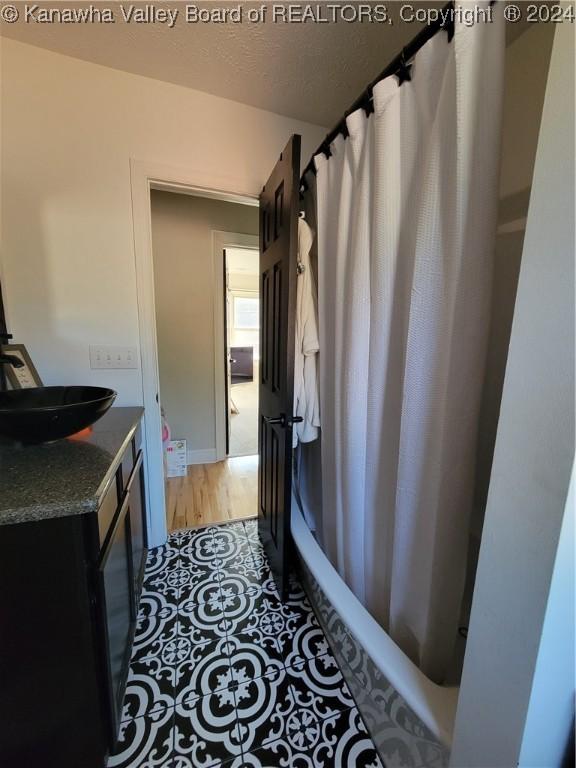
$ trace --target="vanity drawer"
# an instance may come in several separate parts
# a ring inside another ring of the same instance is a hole
[[[122,489],[125,490],[132,473],[134,467],[135,459],[134,438],[132,438],[123,455],[121,463],[121,475]]]
[[[138,453],[142,448],[142,428],[140,423],[136,430],[133,440],[134,450],[134,454],[136,458]]]
[[[123,453],[115,478],[104,497],[98,511],[98,523],[100,547],[102,547],[114,522],[115,517],[130,482],[134,480],[135,468],[138,464],[139,470],[141,461],[140,452],[137,448],[138,443],[141,443],[141,433],[139,427]]]
[[[98,526],[100,547],[102,547],[114,520],[119,505],[118,476],[116,475],[110,485],[106,493],[98,510]]]

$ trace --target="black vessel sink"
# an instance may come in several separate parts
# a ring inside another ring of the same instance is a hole
[[[38,443],[51,442],[72,435],[97,421],[106,413],[116,398],[116,392],[110,389],[90,386],[52,386],[0,392],[0,436],[24,443]]]

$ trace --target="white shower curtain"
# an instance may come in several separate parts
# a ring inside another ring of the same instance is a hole
[[[442,682],[453,653],[465,576],[469,519],[473,495],[476,435],[488,326],[499,163],[501,102],[503,82],[504,24],[496,7],[493,22],[464,26],[456,21],[453,41],[440,31],[415,56],[411,79],[400,86],[393,76],[374,87],[374,115],[358,110],[347,119],[349,138],[336,138],[329,157],[316,156],[322,443],[322,515],[317,530],[327,554],[351,589],[405,651],[431,679]]]

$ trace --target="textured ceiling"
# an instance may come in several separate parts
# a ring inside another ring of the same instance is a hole
[[[377,9],[385,4],[335,1],[322,3],[228,2],[217,0],[193,4],[189,2],[73,2],[52,0],[48,2],[28,3],[16,2],[21,18],[14,24],[1,23],[0,33],[27,43],[114,68],[185,86],[330,128],[365,87],[421,28],[424,22],[400,20],[400,9],[404,6],[432,12],[442,7],[445,2],[389,2],[385,5],[390,19],[385,23],[347,22],[340,17],[336,22],[282,22],[282,14],[300,13],[309,8],[320,18],[330,18],[330,8],[338,5],[347,9],[341,12],[349,17],[359,13],[359,7]],[[113,11],[114,23],[38,23],[44,9],[90,9]],[[186,20],[186,6],[217,12],[242,8],[242,23],[191,23]],[[166,23],[139,23],[126,21],[121,10],[128,14],[131,8],[145,10],[153,7],[165,11],[178,10],[178,16],[171,29]],[[267,5],[265,22],[250,22],[249,14]],[[526,27],[522,24],[509,25],[510,41]],[[25,7],[38,9],[26,19]],[[279,13],[274,21],[274,7],[285,9]]]
[[[84,23],[67,24],[24,21],[24,4],[20,4],[20,20],[13,24],[1,24],[2,35],[68,55],[114,68],[193,88],[294,118],[329,127],[336,121],[361,91],[420,29],[421,23],[406,23],[398,20],[399,3],[387,3],[394,23],[350,23],[340,20],[335,23],[288,23],[272,20],[272,7],[281,3],[269,3],[265,23],[250,23],[247,18],[250,8],[260,8],[263,3],[243,2],[243,23],[189,23],[185,22],[186,3],[132,3],[140,8],[150,5],[165,9],[179,9],[179,16],[173,28],[159,23],[125,23],[120,6],[128,10],[131,3],[93,2],[92,6],[98,9],[113,8],[116,21],[112,24]],[[88,8],[90,3],[52,2],[37,4],[39,8]],[[240,4],[216,1],[211,3],[197,3],[197,7],[214,9],[235,8]],[[307,6],[327,14],[330,4],[316,3]],[[417,7],[440,8],[442,2],[412,3]],[[305,8],[305,3],[284,3]]]

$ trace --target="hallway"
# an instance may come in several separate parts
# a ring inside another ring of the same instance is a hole
[[[188,473],[186,477],[166,478],[166,494],[167,525],[169,533],[184,528],[191,528],[249,518],[257,516],[257,499],[258,455],[230,458],[220,462],[188,466]]]

